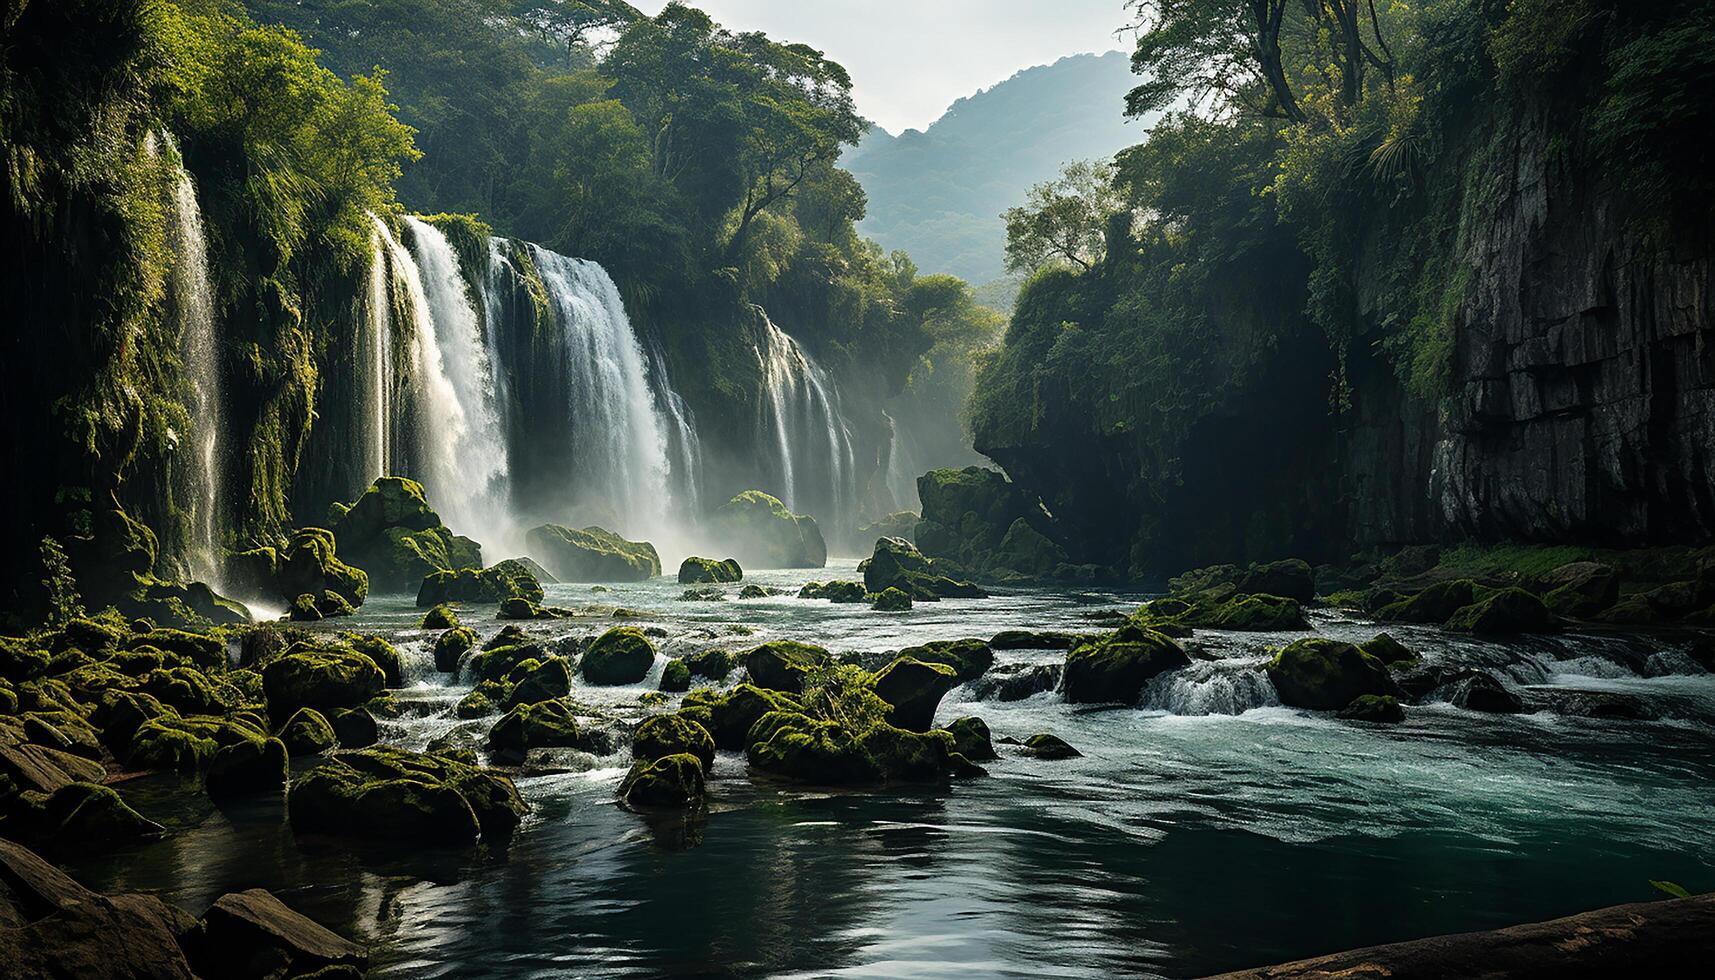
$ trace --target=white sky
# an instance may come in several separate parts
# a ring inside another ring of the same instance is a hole
[[[808,43],[848,69],[854,81],[854,97],[861,113],[896,135],[906,128],[923,129],[939,117],[952,101],[1008,78],[1018,70],[1079,53],[1130,50],[1131,43],[1114,35],[1129,19],[1122,0],[688,0],[724,26],[736,30],[760,30],[774,39]],[[666,0],[632,0],[635,6],[652,16],[666,5]]]

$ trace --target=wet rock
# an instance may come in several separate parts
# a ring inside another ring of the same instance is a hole
[[[877,611],[888,612],[899,612],[908,611],[913,608],[913,600],[910,595],[896,588],[891,587],[877,595],[872,603],[872,608]]]
[[[1300,603],[1311,603],[1316,596],[1315,577],[1308,563],[1300,559],[1286,559],[1269,563],[1251,565],[1237,583],[1237,590],[1242,593],[1276,596],[1294,600]]]
[[[462,625],[453,604],[443,602],[434,606],[424,617],[420,624],[421,628],[432,630],[446,630],[457,629]]]
[[[1052,691],[1059,687],[1062,670],[1062,664],[1009,664],[999,666],[972,683],[972,696],[978,700],[1008,702],[1022,700],[1037,694]]]
[[[758,687],[793,694],[802,693],[804,677],[808,672],[831,661],[828,651],[820,647],[794,641],[775,641],[754,648],[745,655],[745,663],[750,682]]]
[[[268,891],[259,888],[220,897],[203,916],[200,930],[185,942],[194,969],[203,977],[300,977],[333,975],[319,972],[333,968],[349,968],[355,976],[368,966],[368,952],[287,907]]]
[[[280,555],[276,591],[281,597],[293,602],[307,594],[312,597],[312,603],[325,592],[331,591],[341,595],[352,607],[361,606],[369,590],[368,575],[362,570],[348,565],[336,555],[335,540],[332,532],[318,528],[302,528],[295,532]]]
[[[330,648],[321,650],[312,649],[281,655],[264,666],[261,672],[270,713],[277,717],[288,717],[300,707],[330,708],[354,706],[365,702],[381,692],[385,683],[385,674],[372,658],[351,650]]]
[[[1467,579],[1433,584],[1416,594],[1390,603],[1375,610],[1376,618],[1386,621],[1441,624],[1445,622],[1456,612],[1474,602],[1475,584]]]
[[[691,675],[718,681],[725,680],[733,667],[733,657],[729,652],[719,649],[709,649],[687,656],[683,661]]]
[[[581,661],[581,672],[588,683],[600,685],[618,685],[638,683],[646,677],[653,665],[656,654],[654,646],[638,627],[621,626],[612,628],[592,642]]]
[[[661,575],[661,564],[655,549],[651,543],[630,541],[600,527],[592,526],[579,530],[551,523],[538,526],[527,533],[526,540],[530,552],[561,580],[567,582],[621,582],[642,581]]]
[[[1337,717],[1342,719],[1381,723],[1402,723],[1406,714],[1396,697],[1382,695],[1364,695],[1357,698],[1338,712]]]
[[[899,538],[882,538],[877,541],[872,554],[860,567],[864,575],[864,586],[870,593],[880,593],[889,588],[896,588],[908,594],[915,600],[930,601],[943,598],[986,598],[989,593],[971,583],[957,580],[942,573],[932,561],[909,542]]]
[[[514,596],[502,600],[497,615],[498,620],[549,620],[567,618],[577,615],[572,610],[556,606],[540,605],[524,597]]]
[[[479,688],[461,698],[454,708],[455,717],[468,720],[484,717],[497,713],[499,709],[490,692]]]
[[[1543,599],[1550,610],[1559,615],[1578,618],[1587,618],[1613,605],[1619,598],[1619,577],[1614,567],[1603,563],[1583,561],[1564,564],[1544,575],[1540,583],[1544,591]]]
[[[1409,664],[1418,660],[1418,655],[1385,631],[1359,646],[1361,650],[1383,663],[1391,666]]]
[[[1509,691],[1490,675],[1480,673],[1469,677],[1459,683],[1453,692],[1452,704],[1470,710],[1488,713],[1518,713],[1523,711],[1523,702],[1517,695]]]
[[[510,598],[521,598],[534,603],[542,602],[544,594],[534,563],[519,559],[508,559],[486,569],[464,568],[434,572],[425,576],[419,585],[415,604],[420,608],[439,606],[455,602],[478,603],[498,603]]]
[[[982,676],[994,663],[994,653],[986,642],[976,639],[963,639],[947,641],[935,641],[901,650],[898,655],[902,657],[912,657],[927,663],[941,664],[952,668],[959,682],[967,682]]]
[[[436,671],[457,674],[460,661],[477,642],[478,636],[473,629],[455,626],[446,630],[436,640],[433,646],[433,653]]]
[[[1647,721],[1656,720],[1661,716],[1639,698],[1608,692],[1551,691],[1547,693],[1553,712],[1564,716],[1629,721]]]
[[[323,617],[315,596],[305,592],[291,601],[287,611],[287,619],[293,622],[319,622]]]
[[[955,671],[949,666],[924,662],[908,656],[901,656],[875,675],[873,687],[876,695],[890,706],[888,718],[893,725],[908,731],[925,732],[930,729],[935,711],[946,692],[958,683]]]
[[[1156,631],[1136,625],[1127,625],[1114,633],[1094,641],[1082,643],[1068,653],[1065,663],[1062,688],[1069,703],[1134,703],[1148,680],[1164,672],[1188,665],[1191,661],[1178,643]]]
[[[544,646],[528,640],[522,642],[499,645],[486,644],[481,652],[465,659],[462,665],[463,674],[476,682],[502,680],[522,663],[533,660],[541,661],[550,655]]]
[[[518,705],[507,712],[489,731],[486,745],[497,760],[517,764],[531,749],[549,747],[577,748],[582,744],[579,727],[569,705],[561,700]]]
[[[701,805],[705,792],[704,766],[695,755],[679,753],[636,762],[623,780],[618,794],[630,806],[646,808],[684,808]]]
[[[166,830],[160,825],[144,817],[131,807],[111,788],[87,782],[75,782],[56,789],[24,823],[35,838],[61,847],[74,846],[80,849],[107,848],[119,843],[164,835]]]
[[[731,558],[717,560],[692,556],[685,559],[680,566],[678,573],[678,581],[682,584],[716,584],[735,583],[741,581],[743,577],[742,568],[736,560]]]
[[[773,597],[784,594],[784,590],[753,584],[743,586],[738,597],[743,600]]]
[[[1697,582],[1687,581],[1666,584],[1643,593],[1644,600],[1657,612],[1667,618],[1676,618],[1700,609],[1709,603],[1702,593]]]
[[[683,660],[676,659],[666,662],[657,688],[662,692],[679,693],[689,690],[692,678],[690,667]]]
[[[1021,630],[1007,630],[996,634],[989,642],[989,646],[996,650],[1007,649],[1068,649],[1083,638],[1078,634],[1059,632],[1037,632]]]
[[[338,742],[334,730],[324,715],[312,708],[301,708],[293,714],[280,731],[279,738],[284,745],[289,756],[296,757],[320,754],[334,747]]]
[[[527,810],[511,781],[500,774],[464,765],[441,756],[387,748],[375,748],[339,753],[294,781],[288,794],[288,813],[294,832],[428,844],[464,845],[474,843],[479,837],[502,838],[515,828]]]
[[[1061,760],[1083,756],[1080,752],[1060,738],[1050,733],[1038,733],[1029,737],[1024,741],[1022,749],[1023,754],[1045,760]]]
[[[734,496],[712,516],[711,524],[715,531],[744,565],[755,568],[817,568],[826,566],[827,550],[821,531],[813,518],[791,513],[780,500],[759,490],[748,490]]]
[[[1363,695],[1382,695],[1399,697],[1402,693],[1382,662],[1350,643],[1320,637],[1297,640],[1282,649],[1265,669],[1283,704],[1313,710],[1339,710]]]
[[[713,737],[704,726],[679,714],[653,715],[639,724],[633,735],[632,750],[635,759],[645,762],[677,754],[689,754],[698,760],[705,771],[713,765],[716,747]]]
[[[389,476],[379,478],[334,522],[332,530],[344,552],[345,559],[368,571],[372,588],[385,592],[405,592],[418,586],[427,575],[442,571],[481,567],[481,548],[475,541],[454,534],[428,504],[423,486],[410,479]]]
[[[1496,591],[1485,598],[1455,612],[1446,622],[1446,629],[1483,634],[1508,634],[1549,632],[1557,628],[1554,618],[1542,600],[1520,588],[1512,587]]]
[[[957,719],[945,726],[945,730],[954,736],[954,750],[973,762],[982,762],[998,758],[993,748],[990,729],[981,718],[972,716]]]
[[[205,777],[205,787],[211,798],[226,798],[282,792],[286,785],[289,766],[288,750],[280,739],[270,738],[238,743],[219,749],[210,760]]]
[[[1594,621],[1611,625],[1644,626],[1656,624],[1664,619],[1660,611],[1641,594],[1631,594],[1623,597],[1606,609],[1591,617]]]
[[[560,657],[551,657],[528,666],[522,665],[513,672],[518,676],[508,676],[513,686],[504,706],[508,709],[520,705],[552,700],[564,697],[571,692],[571,670],[567,661]]]
[[[375,745],[379,739],[378,725],[372,713],[364,707],[332,709],[325,715],[340,747],[348,749],[360,749]]]
[[[684,714],[699,708],[709,711],[709,722],[705,726],[712,735],[718,748],[732,750],[746,749],[748,733],[760,718],[769,713],[779,711],[798,711],[801,707],[796,699],[781,692],[764,689],[746,682],[723,694],[706,689],[692,692],[685,699]]]
[[[827,583],[815,582],[806,583],[798,592],[798,599],[823,599],[839,604],[868,602],[869,593],[863,583],[851,581],[832,581]]]

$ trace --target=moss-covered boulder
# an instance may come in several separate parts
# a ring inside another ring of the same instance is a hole
[[[1484,634],[1510,634],[1551,632],[1557,628],[1555,617],[1540,598],[1520,588],[1510,587],[1496,591],[1484,598],[1455,612],[1446,622],[1446,627],[1451,630]]]
[[[1452,615],[1475,601],[1476,584],[1467,578],[1452,581],[1436,583],[1415,594],[1386,604],[1375,611],[1376,618],[1385,621],[1441,624],[1446,622]]]
[[[481,567],[481,549],[475,541],[454,534],[428,504],[423,487],[415,481],[399,477],[380,477],[334,522],[333,531],[347,561],[367,570],[372,588],[385,592],[405,592],[418,587],[426,576],[439,571]]]
[[[312,708],[301,708],[292,714],[277,736],[291,757],[316,755],[334,748],[338,743],[332,726],[322,713]]]
[[[1339,710],[1337,717],[1346,720],[1353,720],[1377,723],[1397,724],[1404,721],[1405,713],[1397,698],[1387,695],[1364,695],[1355,699],[1345,707]]]
[[[469,845],[481,838],[504,839],[518,824],[527,809],[509,778],[439,756],[394,749],[376,748],[339,753],[293,781],[288,796],[288,813],[294,832],[433,845]]]
[[[375,745],[379,740],[379,730],[375,715],[365,706],[328,709],[325,716],[333,730],[339,747],[348,749],[359,749]]]
[[[521,762],[530,749],[550,747],[576,748],[582,744],[580,729],[569,705],[561,700],[516,705],[492,726],[487,737],[487,747],[497,760],[510,763]]]
[[[75,782],[59,788],[39,803],[37,808],[21,821],[33,837],[65,847],[70,846],[83,850],[100,849],[124,842],[164,835],[165,827],[140,815],[112,788],[87,782]]]
[[[1419,659],[1417,653],[1406,646],[1388,633],[1384,632],[1359,646],[1361,650],[1385,664],[1389,665],[1413,663]]]
[[[774,712],[760,718],[748,737],[747,758],[753,768],[800,783],[834,786],[874,783],[882,780],[882,772],[851,732],[837,723],[813,719],[800,713]]]
[[[826,566],[827,550],[823,536],[813,517],[792,514],[779,499],[759,490],[748,490],[734,496],[716,511],[711,520],[712,528],[727,548],[746,566],[756,568],[817,568]]]
[[[381,692],[385,685],[385,674],[372,658],[348,649],[331,648],[302,650],[277,657],[262,668],[263,687],[271,715],[287,718],[300,707],[312,707],[320,709],[357,706],[369,700]]]
[[[289,767],[289,752],[283,741],[277,737],[239,742],[217,750],[209,762],[205,777],[205,786],[209,796],[220,799],[282,792],[286,786]]]
[[[703,765],[695,755],[683,753],[638,760],[621,783],[619,795],[630,806],[642,808],[690,808],[701,804],[705,794],[705,775]]]
[[[995,759],[997,756],[993,748],[991,730],[981,718],[970,716],[957,719],[944,727],[954,738],[954,750],[973,762],[981,762]]]
[[[874,610],[882,612],[902,612],[912,610],[914,603],[912,597],[904,591],[894,587],[890,587],[874,597],[871,606]]]
[[[1209,613],[1206,623],[1209,628],[1239,631],[1267,632],[1272,631],[1290,631],[1307,629],[1309,625],[1297,599],[1266,594],[1242,594],[1234,596],[1219,604]]]
[[[223,668],[227,665],[226,645],[218,636],[167,628],[158,628],[136,633],[124,639],[123,645],[126,650],[153,648],[177,655],[192,665],[204,670]]]
[[[640,628],[629,626],[619,626],[608,630],[590,644],[583,656],[580,668],[587,683],[602,685],[618,685],[638,683],[645,679],[653,665],[656,651],[653,644]]]
[[[810,582],[801,587],[797,596],[802,599],[823,599],[837,604],[866,602],[871,600],[870,593],[864,584],[860,582],[839,580],[827,582]]]
[[[237,705],[239,693],[229,685],[220,682],[209,674],[195,668],[179,666],[149,670],[141,679],[138,689],[183,713],[194,714],[221,714]]]
[[[328,530],[313,527],[300,529],[292,535],[280,556],[275,592],[288,602],[293,602],[303,595],[318,597],[329,591],[339,594],[353,607],[361,606],[369,591],[368,575],[361,569],[347,564],[336,554],[335,536]]]
[[[454,711],[455,717],[462,720],[469,720],[488,716],[498,713],[499,709],[494,698],[495,691],[478,688],[465,695],[455,704]]]
[[[930,729],[935,711],[946,692],[959,683],[954,669],[941,664],[927,663],[911,657],[902,656],[894,660],[875,675],[873,690],[889,707],[888,722],[908,731],[925,732]]]
[[[513,598],[521,598],[537,604],[543,600],[544,594],[540,579],[526,563],[517,559],[507,559],[487,568],[461,568],[430,573],[423,577],[417,591],[416,605],[420,608],[435,607],[455,602],[472,603],[498,603]]]
[[[558,699],[569,695],[571,680],[570,665],[564,657],[553,656],[515,672],[518,676],[508,676],[513,685],[504,706],[509,709],[518,705]]]
[[[1055,571],[1070,562],[1067,552],[1024,517],[1019,517],[1011,523],[994,552],[986,558],[986,563],[996,569],[1004,569],[1031,579],[1051,578]]]
[[[319,622],[323,617],[316,596],[305,592],[293,599],[288,606],[286,618],[292,622]]]
[[[743,577],[742,568],[736,559],[730,558],[719,560],[697,557],[685,558],[680,567],[678,573],[678,581],[682,584],[716,584],[735,583],[741,581]]]
[[[459,628],[462,624],[456,610],[452,604],[443,602],[434,606],[423,618],[419,625],[422,629],[433,630],[446,630]]]
[[[1300,559],[1286,559],[1278,561],[1251,565],[1238,580],[1237,588],[1240,593],[1276,596],[1302,603],[1312,602],[1316,597],[1315,577],[1311,565]]]
[[[1036,758],[1053,761],[1081,757],[1082,753],[1059,737],[1050,733],[1038,733],[1032,735],[1025,740],[1021,749],[1024,754]]]
[[[1283,704],[1306,709],[1336,711],[1365,695],[1401,697],[1402,693],[1381,661],[1352,644],[1327,638],[1316,637],[1297,640],[1283,648],[1265,668]]]
[[[520,664],[530,660],[542,660],[548,656],[546,648],[532,641],[526,641],[492,646],[486,644],[482,651],[465,659],[461,668],[465,677],[475,683],[503,680]]]
[[[969,639],[934,641],[900,650],[898,656],[911,657],[927,663],[942,664],[953,669],[959,682],[967,682],[982,676],[993,666],[995,658],[991,645],[980,639]]]
[[[1620,577],[1613,565],[1590,561],[1579,561],[1558,566],[1543,576],[1538,583],[1543,592],[1542,598],[1550,610],[1559,615],[1577,618],[1587,618],[1613,605],[1619,599]]]
[[[697,652],[684,658],[684,662],[691,675],[717,681],[725,680],[734,667],[734,657],[730,652],[720,649],[710,649]]]
[[[435,641],[432,649],[436,670],[443,673],[457,673],[461,659],[477,644],[478,636],[474,630],[463,627],[455,627],[446,630]]]
[[[642,581],[662,574],[658,553],[651,543],[630,541],[600,527],[592,526],[580,530],[549,523],[534,528],[525,535],[530,554],[561,580],[568,582],[619,582]]]
[[[1156,675],[1190,664],[1190,659],[1176,641],[1158,631],[1134,624],[1128,624],[1117,631],[1095,640],[1079,644],[1068,653],[1064,667],[1062,685],[1066,700],[1072,703],[1132,703],[1136,701],[1144,685]]]
[[[781,692],[763,689],[748,683],[739,685],[724,694],[703,688],[686,696],[682,713],[700,709],[708,711],[709,721],[705,726],[714,738],[718,749],[741,750],[748,746],[747,736],[758,720],[770,712],[801,710],[798,700]]]
[[[690,689],[692,678],[691,670],[684,660],[674,659],[668,661],[664,667],[658,686],[659,691],[670,693],[681,693]]]
[[[931,601],[943,598],[986,598],[988,593],[971,583],[957,580],[943,574],[931,560],[909,542],[899,538],[882,538],[876,542],[871,557],[861,564],[866,590],[878,594],[889,588],[896,588],[910,595],[915,600]]]
[[[516,621],[549,620],[567,618],[575,615],[574,610],[548,605],[540,605],[522,596],[514,596],[502,600],[497,615],[497,619]]]
[[[814,668],[831,662],[831,657],[827,650],[810,644],[784,640],[763,644],[749,651],[744,659],[750,683],[761,688],[795,694],[802,693],[805,675]]]
[[[634,733],[632,748],[634,757],[641,761],[648,761],[670,755],[683,753],[691,755],[699,760],[705,770],[713,765],[716,747],[713,737],[703,725],[680,714],[662,714],[649,717],[639,724]]]
[[[1508,714],[1521,713],[1524,707],[1522,699],[1516,694],[1504,687],[1498,680],[1486,673],[1477,673],[1456,683],[1450,700],[1454,705],[1469,710],[1487,713]]]

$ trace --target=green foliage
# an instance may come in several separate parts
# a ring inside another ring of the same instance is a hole
[[[877,695],[873,688],[875,676],[857,666],[848,664],[826,663],[810,667],[804,678],[802,700],[804,713],[815,719],[837,723],[853,734],[859,735],[876,727],[886,719],[890,706]]]
[[[1007,272],[1030,274],[1052,263],[1067,263],[1086,271],[1102,260],[1105,248],[1104,230],[1112,215],[1122,212],[1125,207],[1114,186],[1114,165],[1096,161],[1075,161],[1064,165],[1058,178],[1032,188],[1024,205],[1010,209],[1003,215],[1007,229]]]
[[[44,536],[41,541],[40,552],[44,577],[41,584],[47,597],[47,625],[51,628],[60,628],[72,620],[84,617],[85,613],[68,557],[63,547],[52,536]]]

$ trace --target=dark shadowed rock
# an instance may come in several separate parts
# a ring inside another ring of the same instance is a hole
[[[258,888],[222,896],[204,913],[201,932],[188,943],[191,960],[199,974],[208,977],[297,977],[330,967],[345,966],[361,971],[367,967],[368,952],[291,909],[266,890]]]
[[[1297,640],[1282,649],[1265,669],[1284,705],[1317,710],[1339,710],[1363,695],[1401,696],[1401,692],[1383,663],[1350,643],[1319,637]]]
[[[1074,703],[1135,703],[1145,683],[1163,672],[1188,665],[1190,661],[1183,648],[1174,640],[1152,629],[1129,624],[1112,634],[1074,647],[1066,657],[1062,686],[1067,701]]]

